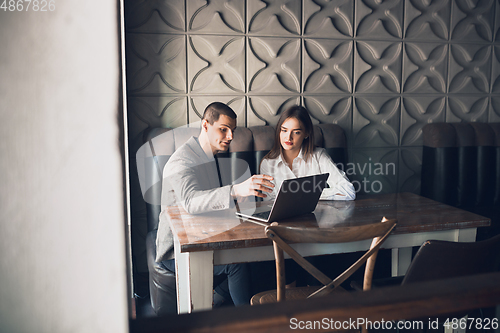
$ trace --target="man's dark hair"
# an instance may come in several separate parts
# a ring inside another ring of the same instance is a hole
[[[207,106],[204,112],[203,117],[202,119],[206,119],[210,125],[211,125],[215,124],[213,123],[219,120],[220,115],[224,115],[229,117],[233,119],[236,119],[237,117],[236,113],[227,105],[223,103],[219,102],[213,102]]]

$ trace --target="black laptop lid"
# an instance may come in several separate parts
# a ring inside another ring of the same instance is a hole
[[[270,222],[277,221],[305,214],[310,213],[315,209],[323,190],[326,186],[329,173],[321,174],[285,180],[282,184],[271,213],[268,220]]]

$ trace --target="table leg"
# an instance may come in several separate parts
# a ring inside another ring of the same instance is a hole
[[[456,230],[457,234],[457,236],[456,241],[461,242],[475,242],[476,240],[477,228],[470,228],[466,229],[460,229]]]
[[[390,251],[392,251],[392,275],[393,277],[405,275],[407,270],[411,263],[412,257],[412,247],[407,247],[405,248],[394,248]]]
[[[212,309],[213,285],[213,251],[209,251],[185,253],[178,252],[178,246],[174,246],[175,249],[177,293],[178,309],[178,313],[189,313],[195,311]]]

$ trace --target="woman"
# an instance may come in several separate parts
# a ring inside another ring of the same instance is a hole
[[[314,134],[312,121],[307,110],[303,107],[295,105],[291,107],[281,114],[276,128],[274,145],[270,152],[263,158],[260,168],[260,173],[269,175],[274,177],[275,186],[272,193],[268,194],[266,200],[275,198],[283,180],[288,179],[324,173],[329,173],[329,177],[327,181],[328,187],[323,190],[320,200],[355,200],[355,191],[353,186],[346,176],[344,172],[338,169],[324,148],[314,147]]]

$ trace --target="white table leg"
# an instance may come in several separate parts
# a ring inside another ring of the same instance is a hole
[[[469,228],[465,229],[457,229],[444,232],[415,234],[415,239],[424,237],[422,240],[414,241],[418,243],[421,241],[432,239],[437,239],[461,242],[475,242],[476,238],[477,228]],[[412,261],[412,247],[400,247],[398,248],[392,248],[392,276],[401,276],[405,275]],[[390,239],[385,243],[389,243]]]
[[[460,229],[456,230],[457,234],[457,238],[456,241],[461,242],[475,242],[476,240],[477,228],[471,228],[467,229]]]
[[[404,248],[394,248],[390,251],[392,251],[392,275],[393,277],[405,275],[407,270],[411,263],[412,257],[412,247],[406,247]]]
[[[189,313],[195,311],[212,309],[213,285],[213,251],[209,251],[185,253],[179,253],[177,244],[175,244],[176,277],[177,289],[178,313]]]

